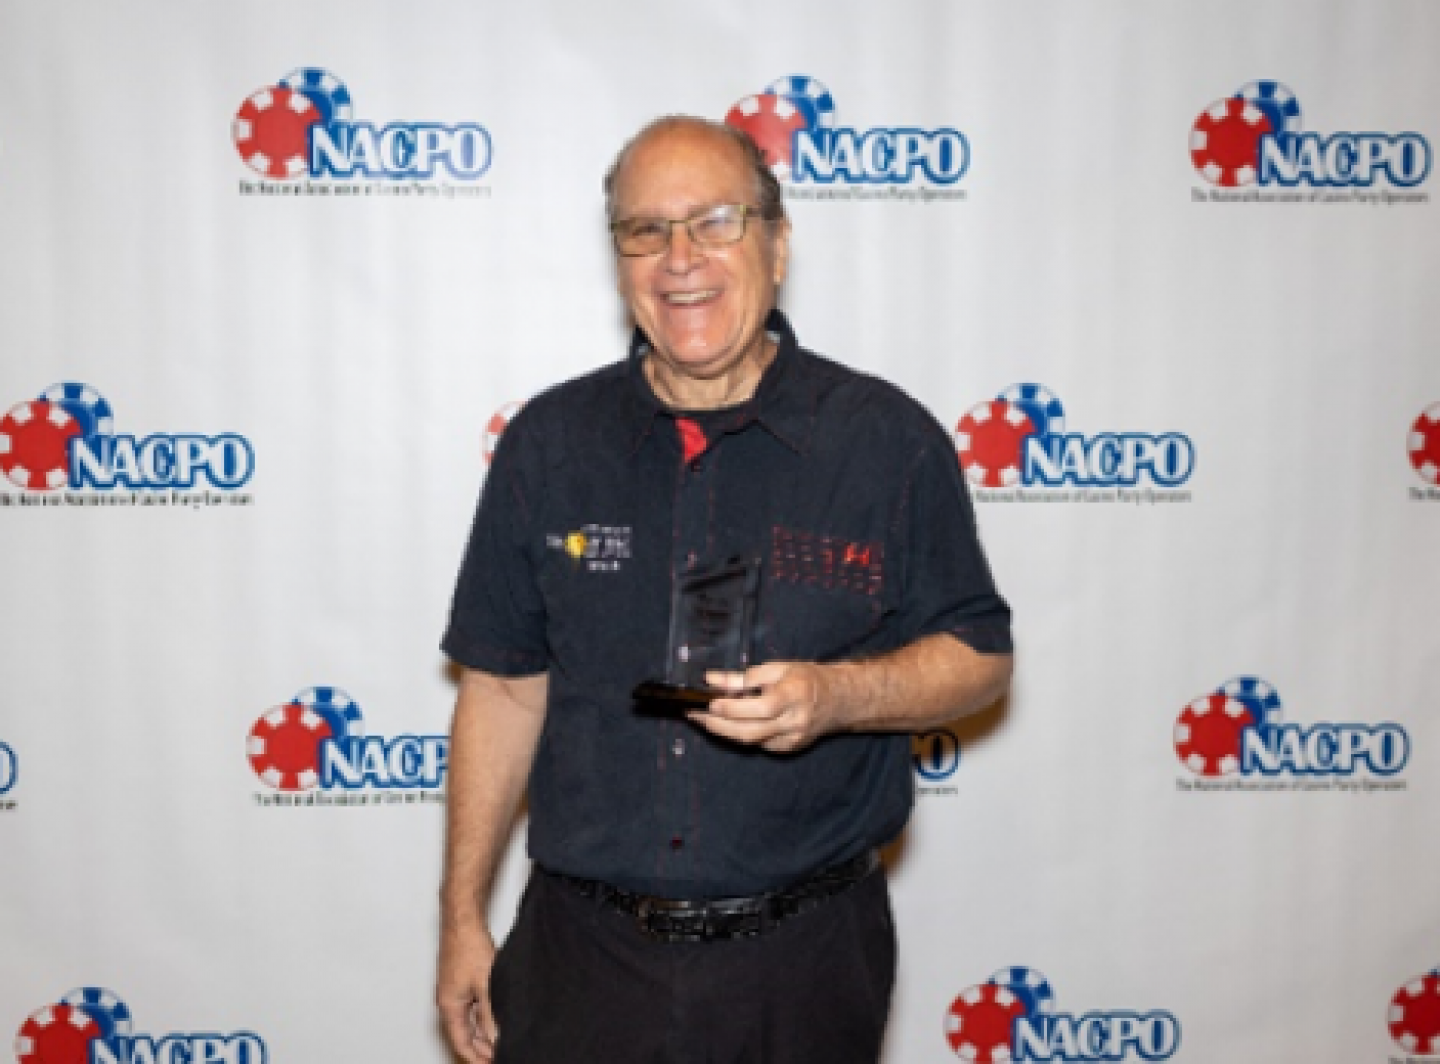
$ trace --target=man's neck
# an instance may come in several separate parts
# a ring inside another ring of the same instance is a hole
[[[657,397],[671,409],[689,411],[721,409],[746,402],[754,395],[764,371],[773,360],[777,351],[777,344],[767,336],[756,352],[743,358],[723,374],[713,378],[695,378],[676,371],[652,352],[646,355],[643,366],[646,377]]]

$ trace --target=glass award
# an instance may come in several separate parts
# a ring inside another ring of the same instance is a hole
[[[708,671],[742,672],[751,664],[752,636],[757,614],[761,567],[759,558],[732,558],[718,565],[684,574],[676,582],[672,603],[665,678],[644,681],[632,693],[643,712],[666,714],[707,708],[712,698],[728,694],[747,694],[755,692],[722,691],[704,682]]]

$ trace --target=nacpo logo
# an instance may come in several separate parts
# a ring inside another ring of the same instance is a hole
[[[509,402],[497,409],[487,423],[482,446],[486,465],[492,461],[501,437],[511,421],[523,406],[523,402]]]
[[[1133,1056],[1148,1061],[1168,1059],[1180,1047],[1181,1023],[1168,1011],[1105,1010],[1077,1015],[1056,1010],[1052,987],[1041,973],[1031,968],[1013,967],[999,970],[988,982],[967,988],[952,1003],[945,1019],[945,1036],[952,1050],[963,1061],[985,1064],[1013,1061],[1119,1061]]]
[[[1390,1033],[1396,1044],[1408,1054],[1423,1056],[1440,1055],[1440,968],[1411,980],[1397,990],[1392,999],[1387,1016]]]
[[[371,790],[426,792],[441,789],[448,763],[448,736],[436,735],[366,736],[361,708],[343,691],[334,687],[313,687],[300,692],[293,699],[264,713],[250,728],[246,752],[255,775],[272,790],[292,795],[313,790],[351,792]],[[284,801],[277,804],[314,804]]]
[[[951,128],[922,129],[908,126],[860,129],[841,124],[832,94],[819,80],[801,74],[778,78],[764,92],[742,98],[727,113],[724,123],[744,131],[756,141],[779,179],[793,183],[900,185],[924,181],[934,185],[952,185],[962,179],[970,163],[970,147],[964,134]]]
[[[958,794],[958,788],[950,781],[960,767],[961,747],[958,736],[946,727],[911,735],[912,763],[916,777],[916,795],[922,797],[951,796]]]
[[[1360,771],[1382,777],[1392,777],[1405,767],[1410,753],[1409,735],[1397,724],[1321,723],[1308,726],[1284,723],[1280,698],[1274,687],[1259,677],[1243,676],[1231,680],[1187,705],[1178,717],[1173,734],[1175,751],[1181,763],[1198,777],[1257,776],[1349,777]]]
[[[1145,483],[1171,489],[1190,480],[1195,464],[1195,449],[1188,435],[1180,433],[1105,432],[1089,435],[1066,431],[1065,409],[1058,397],[1042,384],[1022,383],[1005,388],[996,398],[975,405],[959,421],[954,435],[959,458],[969,480],[979,488],[1013,488],[1018,486],[1128,488]],[[1112,496],[1109,501],[1122,501],[1124,496]]]
[[[961,750],[958,738],[951,730],[940,728],[912,735],[912,760],[915,771],[922,781],[937,782],[947,780],[955,774],[960,764]]]
[[[13,405],[0,420],[0,469],[11,483],[30,492],[53,492],[59,489],[138,490],[188,489],[202,485],[230,492],[243,486],[254,472],[254,452],[246,437],[230,432],[213,435],[190,433],[152,433],[143,437],[116,432],[111,405],[90,385],[64,381],[46,388],[38,398]]]
[[[1411,429],[1407,442],[1409,459],[1415,471],[1428,487],[1429,491],[1420,490],[1420,497],[1440,498],[1440,493],[1432,494],[1440,485],[1440,402],[1428,407],[1418,416]]]
[[[1304,131],[1301,105],[1292,90],[1277,81],[1250,81],[1233,95],[1218,99],[1197,117],[1191,131],[1190,150],[1195,169],[1212,185],[1228,188],[1257,184],[1262,185],[1368,188],[1380,181],[1403,189],[1419,185],[1429,174],[1432,153],[1427,139],[1417,133],[1339,132],[1327,135]]]
[[[23,1022],[15,1038],[14,1048],[18,1064],[266,1064],[268,1057],[264,1041],[253,1033],[171,1033],[159,1035],[134,1033],[132,1015],[126,1004],[110,991],[99,987],[80,987],[65,995],[59,1002],[39,1008]]]
[[[246,97],[232,123],[232,139],[243,163],[262,177],[282,181],[306,177],[346,180],[358,177],[413,181],[429,179],[441,174],[466,182],[478,180],[490,168],[492,156],[490,136],[485,128],[471,121],[452,124],[431,121],[376,123],[353,119],[351,93],[338,77],[320,68],[301,68]]]
[[[15,785],[18,780],[19,772],[18,760],[12,748],[7,744],[0,742],[0,796],[7,794]]]

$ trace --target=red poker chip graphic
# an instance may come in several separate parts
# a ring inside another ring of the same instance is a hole
[[[277,179],[289,179],[308,172],[309,129],[321,119],[319,111],[304,93],[282,86],[262,88],[247,99],[237,113],[232,128],[235,145],[241,157],[249,167],[264,176]]]
[[[1002,399],[979,403],[963,416],[957,427],[955,438],[961,464],[971,482],[979,486],[994,488],[1012,486],[1019,480],[1025,438],[1035,433],[1034,423],[1019,406]]]
[[[68,440],[83,434],[80,425],[57,403],[37,400],[16,404],[0,420],[0,469],[15,485],[34,490],[52,490],[62,487],[68,482],[69,469]]]
[[[794,132],[808,128],[804,113],[785,97],[770,93],[747,97],[737,102],[726,115],[725,124],[743,131],[749,135],[760,148],[771,168],[782,181],[788,178],[792,165],[792,145]]]
[[[1440,484],[1440,402],[1427,408],[1417,419],[1410,433],[1409,442],[1410,459],[1417,472],[1428,484],[1435,485]]]
[[[1248,185],[1256,179],[1261,137],[1272,131],[1271,123],[1262,110],[1251,102],[1242,98],[1226,98],[1217,101],[1198,116],[1192,129],[1190,146],[1194,167],[1212,184],[1228,187]]]
[[[294,702],[271,710],[256,721],[249,734],[248,755],[254,771],[268,786],[281,791],[299,791],[313,789],[319,781],[320,751],[322,742],[333,735],[330,725],[318,714],[309,708]]]
[[[487,464],[491,462],[500,439],[509,423],[522,407],[524,403],[512,402],[504,405],[495,411],[487,424],[483,444],[484,457]]]
[[[1233,774],[1239,767],[1244,730],[1256,724],[1253,713],[1241,702],[1218,692],[1192,702],[1179,716],[1173,733],[1177,757],[1192,771],[1201,776],[1219,776]]]
[[[39,1009],[24,1021],[17,1034],[14,1047],[17,1060],[22,1064],[88,1064],[90,1043],[102,1035],[100,1025],[82,1009],[64,1004],[56,1004]]]
[[[1010,1061],[1012,1057],[1013,1026],[1016,1019],[1027,1013],[1022,1000],[1005,987],[992,984],[983,984],[966,989],[952,1003],[946,1017],[946,1038],[959,1059],[978,1064]]]
[[[1425,1055],[1440,1054],[1440,972],[1432,972],[1411,981],[1397,991],[1392,1000],[1388,1016],[1390,1032],[1396,1043],[1410,1054]]]

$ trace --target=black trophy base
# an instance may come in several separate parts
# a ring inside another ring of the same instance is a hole
[[[708,709],[711,700],[724,693],[716,690],[685,686],[655,681],[646,681],[639,684],[631,693],[642,712],[657,715],[677,715],[693,711],[703,711]]]
[[[631,692],[641,712],[653,715],[678,715],[689,712],[707,710],[712,699],[720,697],[745,697],[760,694],[760,688],[753,688],[731,691],[714,688],[702,688],[673,684],[657,681],[644,681]]]

